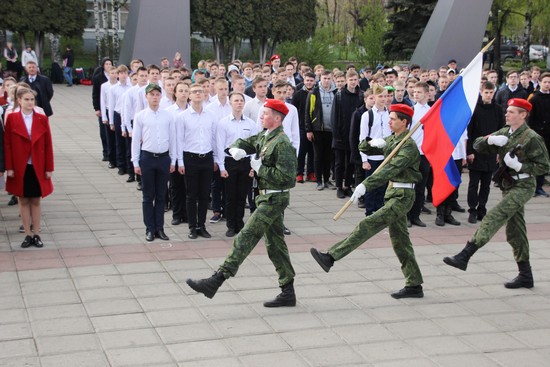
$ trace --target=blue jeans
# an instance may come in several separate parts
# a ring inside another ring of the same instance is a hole
[[[73,68],[71,67],[64,67],[63,72],[64,77],[67,82],[68,85],[72,85],[73,83],[73,79],[72,72]]]

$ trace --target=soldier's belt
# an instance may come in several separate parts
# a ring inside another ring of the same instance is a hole
[[[409,183],[391,182],[390,180],[390,187],[396,188],[400,188],[413,189],[415,188],[415,184],[413,183]]]
[[[524,173],[520,173],[516,175],[511,175],[512,178],[516,180],[519,180],[532,177],[530,174]]]
[[[262,189],[260,190],[259,191],[260,195],[265,195],[274,193],[278,193],[289,192],[289,190],[288,189],[282,190],[263,189]]]

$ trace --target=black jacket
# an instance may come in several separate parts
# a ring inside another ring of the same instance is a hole
[[[95,111],[100,111],[100,103],[101,85],[109,80],[106,78],[103,67],[101,67],[101,70],[96,70],[93,77],[92,82],[92,95],[93,107]]]
[[[345,85],[336,95],[332,107],[332,113],[333,135],[332,148],[350,151],[351,149],[349,142],[350,129],[351,123],[351,117],[353,113],[363,102],[363,94],[358,85],[353,93],[349,91]]]
[[[24,77],[21,81],[22,81],[30,85],[31,89],[32,89],[37,93],[36,100],[36,105],[42,108],[47,117],[53,115],[53,111],[50,102],[53,97],[54,92],[52,84],[49,78],[45,76],[38,74],[35,79],[33,83],[30,82],[28,75]]]
[[[320,131],[325,131],[323,114],[322,101],[319,86],[316,86],[308,95],[306,103],[305,127],[307,132]],[[335,95],[338,89],[334,88],[328,91]],[[311,105],[313,102],[313,108]],[[333,103],[334,105],[334,98]]]
[[[479,99],[468,126],[468,138],[466,146],[468,155],[473,154],[475,155],[474,161],[468,164],[469,169],[487,172],[492,172],[497,168],[496,158],[496,154],[482,154],[474,150],[473,145],[474,141],[479,137],[488,135],[500,129],[504,126],[504,117],[501,106],[495,103],[485,104]]]
[[[354,111],[351,118],[351,122],[349,138],[351,150],[351,161],[358,165],[362,165],[362,158],[360,154],[358,146],[359,144],[361,121],[362,116],[367,110],[366,106],[363,104]]]
[[[527,99],[528,95],[526,90],[520,85],[518,85],[517,89],[513,92],[506,86],[501,89],[496,93],[495,98],[495,102],[500,105],[505,114],[507,107],[507,103],[510,99],[514,98],[518,98]]]
[[[298,90],[293,94],[292,99],[290,103],[295,106],[298,112],[299,120],[299,127],[302,131],[306,129],[305,127],[306,105],[309,92],[305,87]]]
[[[550,137],[550,94],[546,94],[538,91],[533,94],[531,99],[529,100],[533,107],[530,113],[528,124],[530,128],[534,130],[542,136]]]

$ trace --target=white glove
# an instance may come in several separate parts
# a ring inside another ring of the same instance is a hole
[[[246,156],[246,152],[242,149],[238,148],[230,148],[228,151],[229,153],[232,157],[234,159],[237,161],[245,157]]]
[[[376,138],[369,141],[369,145],[376,148],[383,148],[386,146],[386,142],[384,139],[380,138]]]
[[[257,158],[257,160],[254,156],[250,161],[251,168],[257,173],[258,173],[261,166],[262,166],[262,162],[261,158]]]
[[[354,204],[358,201],[360,197],[364,196],[366,192],[366,186],[362,183],[357,186],[356,187],[350,199],[351,200],[352,200]]]
[[[495,145],[501,147],[507,144],[509,138],[503,135],[490,135],[487,140],[487,143],[491,145]]]
[[[511,157],[510,153],[508,151],[504,157],[504,163],[510,168],[517,172],[521,171],[522,165],[517,156]]]

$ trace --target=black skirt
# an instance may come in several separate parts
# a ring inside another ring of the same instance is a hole
[[[41,197],[41,188],[35,172],[34,168],[32,164],[27,164],[24,177],[24,196],[22,197],[28,198],[32,198]]]

